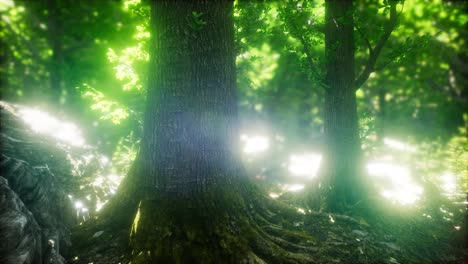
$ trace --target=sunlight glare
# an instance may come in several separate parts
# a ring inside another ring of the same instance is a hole
[[[269,193],[269,197],[271,197],[273,199],[277,199],[280,195],[280,194],[272,192]]]
[[[104,182],[104,178],[102,177],[97,177],[93,182],[92,184],[95,186],[101,186]]]
[[[75,207],[76,209],[80,209],[83,208],[84,205],[83,204],[81,201],[76,201],[75,203]]]
[[[315,178],[317,174],[319,169],[322,157],[320,154],[310,153],[309,154],[295,155],[291,155],[288,168],[293,175],[302,177],[306,177],[310,179]]]
[[[68,143],[74,146],[81,146],[85,143],[84,139],[81,134],[81,132],[75,124],[68,122],[64,122],[57,119],[48,114],[48,113],[37,110],[26,108],[24,108],[18,111],[22,119],[35,131],[39,133],[44,134],[50,135],[60,140]]]
[[[305,186],[304,184],[286,184],[282,186],[282,188],[284,191],[293,192],[297,192],[303,190]]]
[[[0,3],[0,11],[5,11],[9,9],[10,8],[14,7],[15,5],[13,0],[1,0]],[[2,17],[3,19],[3,16]]]
[[[387,186],[383,187],[384,191],[381,191],[381,195],[386,198],[402,205],[407,205],[414,204],[418,200],[419,200],[423,192],[423,188],[412,181],[409,170],[407,168],[394,164],[382,162],[376,162],[367,164],[368,173],[372,176],[379,179],[381,184],[387,184]]]
[[[384,144],[389,147],[394,149],[407,152],[412,152],[410,153],[416,152],[416,148],[415,147],[401,141],[394,139],[385,137],[384,140]]]
[[[456,190],[456,178],[453,174],[449,173],[446,173],[441,176],[441,180],[442,184],[441,186],[444,191],[448,194],[453,194]]]
[[[100,211],[103,207],[108,201],[109,200],[106,200],[103,202],[98,201],[96,205],[96,210],[97,212]]]
[[[243,149],[244,153],[249,154],[253,154],[260,153],[266,151],[269,147],[269,138],[264,136],[249,136],[245,134],[241,134],[241,139],[244,143],[244,147]]]
[[[110,180],[108,181],[110,181],[117,186],[119,186],[121,181],[123,177],[120,176],[115,174],[111,174],[106,177]]]

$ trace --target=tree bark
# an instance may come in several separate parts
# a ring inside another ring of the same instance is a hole
[[[277,234],[270,234],[265,230],[273,224],[266,218],[270,210],[288,212],[297,217],[297,210],[274,205],[249,182],[240,161],[234,41],[233,2],[222,0],[167,1],[153,0],[151,6],[150,74],[141,148],[133,166],[103,217],[119,225],[130,225],[131,219],[130,244],[132,263],[311,263],[310,249],[303,245],[308,243],[308,237],[300,243],[287,242]]]
[[[60,20],[61,16],[61,11],[59,5],[59,0],[45,0],[48,8],[47,23],[47,28],[48,32],[47,39],[49,45],[52,51],[52,55],[49,62],[48,66],[49,78],[49,84],[51,97],[50,99],[53,104],[59,104],[61,98],[63,87],[63,68],[64,64],[63,43],[62,39],[64,34]]]
[[[237,111],[232,1],[199,1],[152,1],[151,28],[152,32],[150,74],[142,144],[135,166],[133,181],[137,186],[135,196],[141,195],[137,214],[134,220],[131,233],[131,247],[135,262],[150,263],[214,263],[221,260],[234,263],[241,260],[247,249],[246,237],[242,237],[248,221],[240,215],[246,215],[243,200],[239,193],[241,180],[244,176],[235,150],[239,136],[237,125]]]
[[[347,206],[354,204],[359,200],[359,196],[361,153],[355,91],[353,83],[355,78],[354,43],[353,30],[353,1],[339,0],[327,0],[325,6],[326,33],[325,38],[326,72],[326,81],[324,121],[324,129],[327,140],[327,149],[325,155],[322,177],[326,181],[322,185],[325,200],[321,209],[334,212],[343,212]]]

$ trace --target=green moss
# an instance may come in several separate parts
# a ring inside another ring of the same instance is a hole
[[[243,260],[249,251],[247,238],[251,237],[250,233],[252,228],[247,218],[239,216],[246,215],[245,207],[238,193],[228,190],[213,188],[206,192],[187,195],[170,195],[153,197],[153,199],[146,199],[141,201],[138,214],[134,221],[130,240],[133,254],[133,263],[218,263],[221,259],[229,263],[235,263]]]

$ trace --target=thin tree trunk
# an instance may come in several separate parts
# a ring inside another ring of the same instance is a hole
[[[45,0],[48,7],[47,25],[48,31],[48,42],[50,47],[52,51],[52,56],[50,59],[48,67],[49,75],[49,81],[51,98],[50,98],[53,103],[56,104],[60,103],[63,87],[63,68],[64,64],[63,51],[63,43],[62,39],[64,34],[60,20],[61,14],[58,0]]]
[[[378,112],[379,110],[377,117],[378,119],[376,123],[377,127],[376,126],[377,139],[379,144],[383,144],[383,142],[385,135],[385,127],[386,109],[387,107],[385,98],[386,96],[386,91],[383,87],[378,90]]]

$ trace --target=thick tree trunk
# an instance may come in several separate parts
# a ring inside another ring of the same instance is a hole
[[[309,243],[307,238],[296,245],[264,230],[272,225],[266,218],[269,213],[269,201],[250,184],[240,163],[238,147],[239,136],[237,110],[234,42],[233,3],[225,0],[163,1],[153,0],[151,8],[151,20],[150,75],[142,141],[139,154],[128,176],[103,217],[124,226],[134,217],[130,234],[130,246],[133,263],[311,263],[309,248],[302,245]],[[297,211],[276,206],[274,210],[292,213],[297,217]]]
[[[222,260],[233,263],[245,257],[247,236],[242,238],[248,221],[239,215],[245,215],[246,210],[239,192],[241,179],[244,175],[235,151],[238,139],[235,79],[235,62],[233,34],[232,2],[228,1],[153,1],[151,19],[152,34],[150,76],[142,144],[135,168],[138,195],[142,194],[131,232],[132,254],[136,262],[151,263],[211,263]]]
[[[322,187],[325,193],[325,200],[322,204],[322,209],[335,212],[342,212],[346,206],[356,203],[359,198],[360,172],[361,154],[355,91],[353,84],[355,77],[353,28],[353,1],[339,0],[327,0],[325,6],[326,18],[325,51],[327,60],[326,65],[326,77],[327,87],[325,94],[324,128],[327,139],[327,146],[323,175],[325,182]]]

